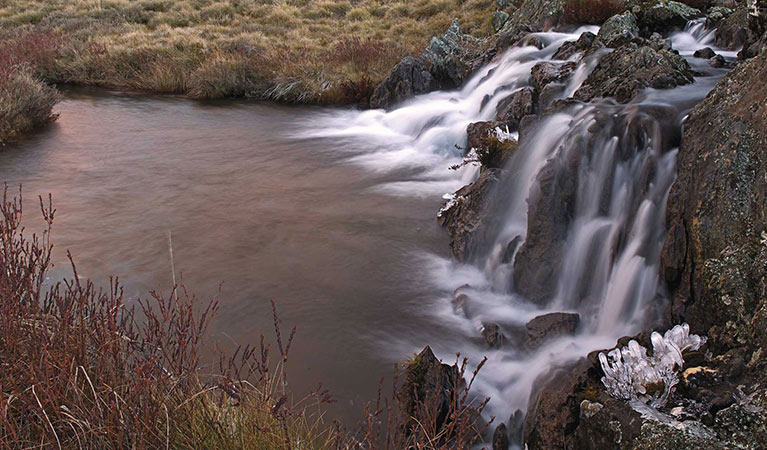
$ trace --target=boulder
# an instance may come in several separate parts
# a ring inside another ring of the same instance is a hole
[[[705,47],[694,52],[693,56],[697,58],[710,59],[717,55],[716,54],[710,47]]]
[[[422,60],[408,56],[395,66],[391,73],[379,84],[370,100],[371,107],[388,109],[396,105],[417,95],[429,92],[437,88],[433,78]]]
[[[492,191],[499,180],[499,169],[487,169],[481,171],[477,180],[473,183],[463,187],[456,192],[453,197],[439,213],[438,220],[442,226],[446,228],[451,238],[450,246],[457,260],[466,261],[479,251],[479,245],[488,240],[492,227],[490,222],[491,198]]]
[[[634,39],[639,37],[639,28],[636,17],[631,12],[627,11],[622,14],[615,15],[610,18],[601,26],[597,35],[597,42],[601,45],[613,48],[617,47]]]
[[[532,67],[531,73],[531,84],[537,93],[541,93],[548,84],[552,83],[564,83],[572,74],[577,64],[573,62],[560,63],[546,62],[541,62]]]
[[[748,14],[745,7],[740,7],[728,17],[720,21],[716,31],[715,46],[734,50],[742,47],[748,38],[750,33],[748,21]]]
[[[602,97],[614,97],[619,102],[624,103],[630,100],[645,88],[666,89],[693,82],[693,74],[686,60],[676,52],[662,48],[662,44],[639,44],[632,42],[622,46],[602,58],[594,70],[575,94],[575,98],[582,101],[586,101]]]
[[[512,45],[526,34],[533,31],[541,31],[548,30],[563,23],[565,0],[524,0],[517,10],[514,11],[501,29],[497,32],[497,48],[503,49]]]
[[[690,7],[682,3],[671,0],[659,0],[652,2],[644,3],[639,6],[636,13],[639,28],[644,36],[648,36],[654,32],[667,33],[676,29],[684,29],[685,25],[691,20],[704,16],[700,10]]]
[[[539,316],[533,319],[526,324],[527,336],[526,348],[535,348],[549,340],[555,339],[564,335],[571,335],[575,333],[580,321],[580,315],[572,313],[551,313]]]
[[[500,102],[497,107],[496,114],[496,121],[501,122],[507,126],[512,130],[518,129],[522,118],[535,112],[534,103],[534,93],[532,88],[528,87],[524,87],[514,92]]]
[[[726,66],[726,62],[725,58],[721,55],[715,55],[709,59],[709,64],[711,67],[718,68],[722,68]]]
[[[716,349],[747,344],[767,346],[767,298],[760,293],[767,292],[767,182],[763,175],[767,169],[767,84],[754,81],[767,79],[767,53],[738,64],[690,114],[686,121],[678,159],[678,176],[669,196],[667,218],[670,228],[663,251],[662,270],[664,274],[678,275],[678,285],[673,289],[669,315],[674,323],[689,322],[693,333],[709,334],[710,342]]]
[[[495,11],[492,16],[491,22],[493,29],[496,33],[501,30],[510,17],[509,14],[503,11]]]
[[[734,10],[726,7],[718,6],[710,8],[706,17],[706,26],[710,28],[717,27],[722,21],[726,19],[733,14]]]
[[[575,41],[568,41],[562,44],[562,45],[551,58],[555,60],[568,60],[577,54],[587,52],[593,45],[597,35],[590,32],[585,32]]]
[[[483,325],[481,334],[490,348],[498,348],[502,347],[505,341],[505,337],[501,329],[497,324],[493,323],[490,323]]]
[[[475,60],[482,58],[482,49],[483,41],[462,32],[459,20],[455,19],[443,35],[432,38],[421,58],[430,64],[430,73],[439,86],[444,89],[460,87],[465,80],[469,78],[473,72]]]

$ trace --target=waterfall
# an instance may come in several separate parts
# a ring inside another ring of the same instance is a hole
[[[432,255],[424,258],[434,289],[442,294],[421,309],[456,331],[453,336],[441,336],[445,344],[428,342],[448,360],[457,349],[474,361],[489,358],[476,384],[479,394],[491,396],[488,412],[504,421],[517,410],[526,410],[534,383],[540,376],[598,349],[612,348],[620,337],[634,334],[654,323],[665,306],[665,293],[658,269],[665,231],[664,219],[668,192],[675,178],[676,151],[685,114],[710,91],[726,70],[709,68],[707,61],[692,58],[693,51],[712,44],[714,34],[700,21],[692,21],[685,30],[671,36],[672,44],[697,72],[695,83],[666,91],[647,90],[626,105],[608,99],[586,104],[578,103],[543,117],[522,139],[492,194],[496,227],[490,231],[491,236],[465,264]],[[447,170],[463,158],[468,124],[494,119],[498,103],[514,91],[530,84],[530,70],[537,62],[548,61],[563,42],[576,39],[585,31],[598,32],[597,27],[584,27],[572,33],[535,33],[545,45],[542,49],[526,46],[509,48],[500,58],[479,71],[461,90],[422,95],[392,111],[327,111],[308,135],[367,141],[370,151],[349,155],[349,161],[380,172],[399,173],[395,180],[381,184],[381,192],[398,195],[440,196],[475,180],[478,169],[470,165],[456,171]],[[494,323],[510,334],[522,329],[529,320],[549,312],[579,313],[580,321],[576,334],[553,339],[532,350],[509,345],[493,350],[476,341],[483,324]],[[598,62],[598,58],[583,58],[562,95],[571,97]],[[453,293],[458,287],[464,295],[460,309],[452,307]],[[717,51],[729,59],[735,52]],[[548,229],[544,226],[553,218],[558,221]]]

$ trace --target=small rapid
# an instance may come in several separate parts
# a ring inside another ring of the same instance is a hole
[[[431,315],[446,333],[434,336],[435,342],[404,342],[393,336],[394,354],[401,356],[429,344],[448,362],[457,350],[476,362],[489,357],[476,384],[479,394],[491,396],[488,412],[503,422],[518,410],[525,412],[536,381],[594,350],[614,347],[617,338],[634,334],[657,323],[666,304],[666,293],[658,271],[664,235],[667,194],[675,179],[677,150],[683,122],[692,107],[706,96],[728,69],[712,68],[706,60],[693,57],[695,50],[713,45],[714,32],[700,19],[669,37],[673,48],[685,57],[695,73],[695,83],[668,90],[647,89],[626,105],[607,98],[589,103],[573,103],[555,113],[544,114],[532,130],[526,130],[491,194],[494,220],[486,238],[464,263],[430,254],[420,254],[436,296],[416,307],[416,314]],[[475,180],[479,169],[470,163],[457,170],[447,169],[465,157],[466,127],[473,122],[494,120],[499,103],[516,90],[529,85],[533,65],[550,59],[563,42],[576,40],[584,31],[597,32],[597,27],[583,27],[572,33],[535,33],[544,47],[520,46],[511,48],[475,75],[461,90],[421,95],[392,111],[334,111],[325,113],[307,135],[367,141],[370,151],[348,155],[347,161],[380,172],[407,169],[405,177],[383,183],[375,189],[394,195],[437,198]],[[533,349],[511,344],[491,350],[480,336],[487,324],[497,325],[508,336],[523,332],[529,320],[550,312],[576,313],[581,318],[575,334],[551,339]],[[581,59],[560,98],[572,97],[605,52]],[[716,51],[731,61],[736,52]]]

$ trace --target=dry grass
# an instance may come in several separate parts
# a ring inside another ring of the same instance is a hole
[[[166,93],[182,93],[197,97],[247,96],[296,102],[335,103],[347,101],[344,85],[367,79],[377,84],[404,55],[420,53],[432,36],[442,33],[454,17],[459,17],[467,29],[480,36],[490,32],[490,14],[496,6],[493,0],[96,0],[0,0],[0,28],[8,30],[31,25],[59,32],[67,38],[54,67],[46,76],[47,81],[118,87]]]

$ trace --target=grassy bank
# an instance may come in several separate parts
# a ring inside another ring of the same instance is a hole
[[[323,407],[332,397],[320,388],[298,399],[287,390],[290,349],[296,330],[284,334],[273,303],[274,332],[270,339],[262,335],[256,344],[227,354],[217,350],[205,332],[218,310],[218,301],[201,301],[180,286],[165,295],[155,291],[145,300],[126,299],[117,280],[109,280],[105,290],[80,277],[70,255],[71,278],[55,283],[48,278],[51,265],[51,230],[56,212],[47,198],[37,203],[47,228],[37,236],[24,231],[21,196],[11,197],[6,189],[0,204],[0,449],[264,449],[461,449],[484,428],[478,417],[486,401],[476,404],[469,397],[470,385],[452,383],[447,390],[435,384],[432,392],[407,380],[427,376],[417,357],[406,370],[404,380],[387,400],[380,398],[360,412],[361,426],[346,429],[323,414]],[[456,379],[471,378],[464,363],[453,368]],[[213,365],[201,363],[202,352],[214,352],[219,362]]]
[[[62,44],[53,64],[44,75],[45,81],[126,88],[162,93],[186,94],[196,98],[251,97],[297,102],[342,103],[354,100],[360,90],[368,90],[382,79],[396,62],[406,55],[420,53],[433,35],[441,34],[456,16],[477,35],[490,33],[490,14],[495,6],[494,0],[223,0],[7,0],[0,3],[0,29],[9,30],[29,27],[60,35]]]

